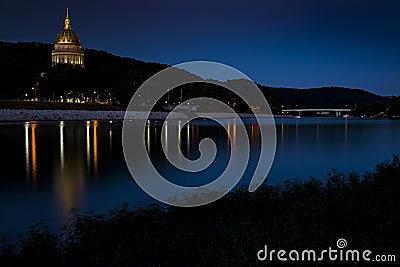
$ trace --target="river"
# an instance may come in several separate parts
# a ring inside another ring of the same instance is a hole
[[[120,207],[127,202],[131,207],[144,206],[155,201],[140,189],[131,177],[125,162],[122,147],[122,121],[64,121],[50,121],[32,122],[0,123],[1,165],[0,194],[0,235],[7,234],[15,235],[27,231],[29,227],[42,219],[54,229],[58,229],[78,214],[93,212],[103,212]],[[391,159],[393,155],[400,153],[400,121],[382,119],[330,118],[275,118],[277,136],[276,155],[266,183],[271,184],[280,183],[287,179],[308,179],[312,175],[321,180],[333,168],[341,172],[355,171],[361,173],[374,170],[375,164]],[[199,157],[198,142],[206,137],[212,138],[217,145],[218,151],[215,162],[207,169],[208,173],[201,173],[188,177],[170,166],[162,151],[160,139],[161,131],[161,122],[151,121],[146,132],[146,144],[153,162],[159,172],[178,184],[193,186],[210,182],[224,170],[231,153],[240,153],[240,149],[231,149],[230,145],[235,146],[235,138],[232,145],[228,140],[228,136],[224,129],[209,121],[196,121],[182,128],[180,139],[182,153],[191,160]],[[248,167],[240,184],[247,184],[257,162],[260,143],[258,126],[253,119],[244,119],[250,142],[251,154]],[[228,121],[230,129],[234,133],[236,125],[235,121]]]

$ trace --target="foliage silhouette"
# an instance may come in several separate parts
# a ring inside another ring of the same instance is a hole
[[[361,175],[356,173],[342,174],[333,170],[320,180],[313,178],[307,181],[289,181],[277,186],[263,186],[253,193],[248,193],[244,188],[240,188],[214,203],[202,207],[190,208],[167,207],[155,204],[144,208],[129,210],[127,206],[102,214],[88,214],[80,216],[72,227],[66,227],[60,233],[52,234],[43,222],[31,228],[26,235],[12,239],[3,237],[3,244],[0,255],[1,266],[27,266],[34,262],[41,265],[64,266],[238,266],[255,266],[260,264],[255,254],[267,244],[269,248],[292,250],[314,249],[318,251],[331,247],[336,248],[336,239],[343,238],[347,239],[349,249],[370,250],[377,254],[394,254],[399,250],[400,232],[397,226],[400,222],[400,159],[396,154],[392,160],[378,164],[374,172]],[[341,266],[365,266],[365,262],[341,262]],[[316,262],[293,262],[293,266],[316,266]],[[268,262],[268,266],[285,266],[285,262]],[[320,264],[327,266],[338,264],[327,260]]]

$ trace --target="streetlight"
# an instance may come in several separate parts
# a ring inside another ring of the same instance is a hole
[[[36,100],[37,97],[37,93],[36,86],[32,86],[32,90],[34,91],[34,99]]]
[[[96,92],[97,91],[93,91],[93,94],[92,93],[91,94],[91,103],[93,103],[93,95],[94,94],[95,96]]]

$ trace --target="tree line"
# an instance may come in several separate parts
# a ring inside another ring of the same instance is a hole
[[[51,65],[51,53],[53,45],[34,42],[30,43],[14,43],[0,42],[0,99],[16,99],[21,100],[35,98],[42,99],[46,101],[57,101],[68,98],[75,100],[83,100],[93,102],[98,100],[126,105],[139,86],[152,75],[169,66],[164,64],[144,62],[131,58],[123,58],[104,51],[85,49],[85,68],[80,68],[65,64]],[[268,101],[274,113],[279,114],[283,108],[351,108],[355,116],[375,116],[382,113],[386,116],[397,117],[400,113],[400,97],[384,97],[359,89],[353,89],[337,87],[328,87],[309,89],[281,88],[275,88],[262,85],[258,85]],[[250,110],[247,104],[240,100],[238,96],[221,87],[204,83],[198,83],[180,88],[176,88],[158,104],[156,108],[161,108],[168,98],[168,104],[176,104],[195,96],[205,95],[219,99],[229,104],[238,111],[245,112]]]

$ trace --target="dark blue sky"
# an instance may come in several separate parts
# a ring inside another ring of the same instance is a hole
[[[56,35],[62,28],[65,14],[65,7],[69,6],[72,27],[78,34],[84,47],[105,50],[120,56],[133,57],[141,60],[172,64],[193,60],[209,60],[228,64],[242,71],[258,83],[272,86],[306,88],[324,86],[341,86],[364,89],[383,95],[400,95],[400,1],[394,0],[271,0],[221,1],[217,0],[189,1],[156,1],[152,0],[136,1],[121,0],[107,1],[0,0],[0,41],[34,41],[54,43]]]

